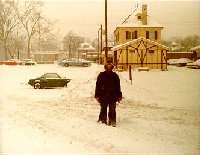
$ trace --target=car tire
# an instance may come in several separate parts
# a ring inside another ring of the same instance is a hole
[[[67,63],[63,65],[66,67],[68,67],[70,65]]]
[[[85,63],[84,62],[83,67],[88,67],[88,65],[89,64]]]
[[[41,84],[38,82],[37,81],[34,85],[34,89],[41,89]]]

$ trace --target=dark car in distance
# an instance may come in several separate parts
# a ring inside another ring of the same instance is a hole
[[[48,88],[61,87],[66,87],[68,83],[69,83],[71,79],[66,79],[65,77],[63,78],[59,75],[56,73],[46,73],[44,74],[40,77],[34,79],[30,79],[28,83],[28,84],[32,86],[36,89]]]

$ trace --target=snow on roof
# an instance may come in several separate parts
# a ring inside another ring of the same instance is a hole
[[[158,27],[163,28],[163,26],[154,21],[148,14],[147,17],[147,25],[142,24],[142,20],[137,18],[138,15],[142,14],[142,10],[141,8],[143,7],[139,6],[141,7],[136,8],[131,15],[130,15],[126,21],[121,24],[117,26],[117,28],[120,27]]]
[[[177,63],[189,63],[193,62],[193,61],[187,58],[179,58],[181,59],[177,59],[176,62]]]
[[[191,47],[191,51],[194,51],[200,49],[200,45],[197,46],[192,48]]]
[[[171,54],[176,53],[182,54],[180,53],[184,54],[185,53],[191,53],[189,54],[193,53],[191,51],[189,52],[182,51],[184,52],[177,51],[179,52],[175,51],[171,51],[167,53],[173,53]]]
[[[132,40],[123,44],[118,45],[112,48],[112,51],[114,51],[122,48],[132,44],[133,43],[143,40],[155,45],[158,45],[156,46],[166,49],[167,50],[171,49],[168,47],[163,45],[151,40],[147,39],[143,37],[140,37],[140,38]]]
[[[195,64],[200,66],[200,59],[199,59],[195,61],[194,64]]]
[[[78,46],[81,46],[77,49],[80,50],[95,50],[95,48],[88,43],[87,42],[83,42],[85,43],[82,43]]]
[[[172,41],[171,46],[178,46],[180,44],[175,43],[177,42],[173,42]]]

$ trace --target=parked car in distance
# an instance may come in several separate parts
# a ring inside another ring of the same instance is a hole
[[[44,74],[40,77],[34,79],[30,79],[28,82],[28,84],[32,86],[36,89],[50,88],[59,87],[63,87],[67,86],[68,82],[69,83],[71,79],[67,79],[64,77],[62,78],[61,76],[56,73],[46,73]]]
[[[17,63],[17,65],[22,65],[22,61],[21,61],[18,59],[9,59],[9,61],[13,61]]]
[[[180,67],[186,66],[188,63],[192,63],[193,61],[187,58],[181,58],[179,59],[169,59],[168,62],[169,65],[174,65]]]
[[[196,60],[196,61],[192,63],[188,63],[187,66],[187,68],[196,69],[200,69],[200,59]]]
[[[23,59],[22,61],[22,65],[36,65],[37,63],[31,59]]]
[[[69,60],[63,60],[59,62],[58,61],[58,65],[65,66],[65,67],[72,66],[78,66],[87,67],[91,65],[91,61],[83,60],[85,59],[79,59],[73,58]]]
[[[20,60],[16,59],[10,59],[6,61],[2,61],[1,60],[0,65],[22,65],[22,62]]]

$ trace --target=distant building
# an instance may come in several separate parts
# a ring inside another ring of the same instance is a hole
[[[183,47],[180,45],[174,42],[172,42],[171,45],[171,51],[167,53],[167,59],[174,59],[187,58],[192,60],[196,60],[197,58],[197,51],[196,53],[195,48],[192,48],[191,51],[184,51],[184,47]],[[200,54],[199,52],[199,56],[200,58]]]
[[[191,47],[191,51],[195,54],[193,55],[196,55],[196,59],[200,59],[200,45],[197,46],[192,48]]]
[[[183,52],[184,48],[184,47],[180,45],[175,42],[172,42],[171,45],[171,51],[174,52]]]
[[[52,64],[56,61],[57,61],[59,56],[58,55],[59,53],[55,51],[46,51],[42,52],[43,51],[36,53],[34,53],[34,60],[39,64]]]
[[[191,52],[168,52],[167,55],[167,59],[174,59],[187,58],[193,60],[195,60],[196,59],[195,52],[189,51]]]
[[[81,43],[79,48],[77,49],[78,53],[78,58],[82,58],[85,59],[95,61],[98,59],[98,53],[94,47],[88,43],[86,42],[82,43]]]
[[[167,52],[171,49],[163,45],[161,45],[161,31],[164,27],[156,23],[148,16],[147,11],[147,5],[142,5],[142,8],[136,8],[131,16],[125,20],[121,25],[117,26],[117,27],[114,32],[115,38],[115,45],[112,50],[114,51],[113,60],[114,64],[118,67],[122,67],[125,71],[127,69],[129,65],[130,65],[135,68],[140,67],[147,67],[155,69],[167,69]]]

